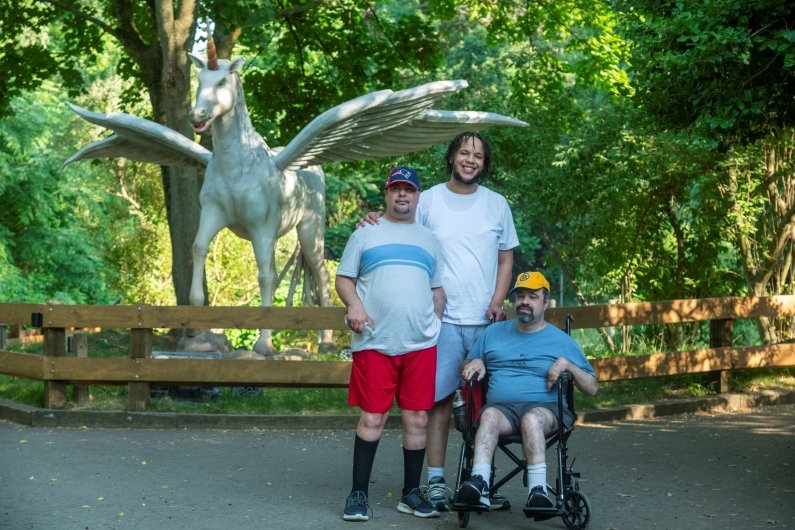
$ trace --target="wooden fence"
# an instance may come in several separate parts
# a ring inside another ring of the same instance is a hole
[[[43,304],[0,304],[0,323],[40,326],[44,337],[44,355],[0,351],[0,373],[43,381],[45,386],[45,408],[63,407],[67,403],[66,385],[115,384],[128,386],[128,411],[146,410],[150,395],[150,384],[165,385],[315,387],[346,387],[349,379],[350,363],[343,361],[321,361],[178,359],[152,359],[154,329],[216,328],[231,329],[326,329],[347,330],[343,323],[344,308],[193,307],[189,306],[166,307],[142,305],[98,306]],[[591,361],[601,382],[692,373],[713,372],[718,379],[720,392],[728,390],[728,374],[733,369],[795,366],[795,343],[738,347],[731,345],[734,319],[795,316],[795,296],[769,297],[731,297],[555,308],[547,309],[547,320],[562,328],[567,313],[573,316],[572,328],[595,328],[642,324],[670,324],[710,321],[710,347],[705,349],[598,359]],[[93,358],[86,355],[85,347],[78,348],[78,356],[66,356],[67,335],[82,328],[121,328],[130,330],[129,357]]]

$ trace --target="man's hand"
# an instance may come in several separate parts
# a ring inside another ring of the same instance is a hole
[[[505,320],[506,316],[504,311],[502,305],[497,303],[492,303],[489,307],[486,312],[488,318],[490,322],[497,322]]]
[[[383,212],[368,212],[357,222],[356,227],[359,228],[363,227],[366,224],[374,225],[379,223],[379,219],[384,215]]]
[[[571,363],[564,357],[559,357],[548,370],[547,379],[547,391],[551,390],[557,382],[560,374],[567,370],[570,370]]]
[[[364,331],[366,324],[375,325],[364,308],[361,304],[355,305],[353,304],[348,307],[348,311],[346,315],[346,322],[349,328],[356,333],[362,334]]]
[[[473,376],[477,376],[477,381],[482,380],[486,373],[485,365],[481,359],[474,359],[469,361],[465,361],[462,368],[461,377],[466,381],[470,381]]]

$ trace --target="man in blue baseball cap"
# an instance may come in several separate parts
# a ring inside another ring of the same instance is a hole
[[[428,411],[433,406],[436,370],[436,349],[445,297],[441,284],[441,251],[434,235],[429,229],[414,221],[419,198],[420,181],[415,169],[400,165],[389,172],[385,185],[386,210],[381,223],[356,230],[349,238],[340,261],[336,278],[336,290],[348,309],[346,323],[353,333],[351,344],[353,363],[350,379],[348,404],[361,408],[353,449],[353,485],[345,504],[343,519],[350,521],[367,521],[371,511],[368,499],[370,476],[378,444],[390,410],[396,400],[401,412],[403,435],[404,476],[403,489],[397,508],[401,512],[424,518],[438,517],[439,513],[420,491],[419,487],[425,456]]]

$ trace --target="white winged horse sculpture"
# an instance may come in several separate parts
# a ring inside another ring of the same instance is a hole
[[[85,146],[67,160],[67,164],[83,159],[121,157],[164,165],[189,165],[206,167],[200,198],[201,210],[199,227],[193,246],[193,268],[190,301],[194,306],[204,304],[203,284],[205,261],[210,242],[221,229],[228,227],[239,236],[251,240],[259,270],[258,279],[263,306],[271,306],[276,285],[274,250],[276,239],[295,227],[303,256],[318,289],[321,306],[329,306],[329,276],[323,260],[323,234],[325,219],[324,176],[318,164],[325,162],[367,160],[412,152],[450,139],[459,132],[483,129],[492,125],[525,126],[524,122],[497,114],[482,112],[431,110],[431,105],[440,97],[466,87],[466,81],[440,81],[401,91],[382,90],[364,95],[326,111],[312,121],[283,149],[270,149],[255,130],[248,115],[239,74],[243,63],[242,57],[231,61],[216,58],[211,44],[207,60],[189,53],[190,59],[199,69],[196,102],[191,117],[195,132],[201,133],[212,127],[213,152],[209,151],[171,129],[150,121],[121,113],[105,114],[92,112],[70,104],[73,110],[86,120],[113,130],[115,134]],[[273,353],[270,330],[264,328],[254,349],[259,353]],[[331,331],[323,331],[321,335],[321,347],[331,345]]]

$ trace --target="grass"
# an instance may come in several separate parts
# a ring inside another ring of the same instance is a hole
[[[158,412],[246,414],[281,414],[298,415],[325,414],[346,414],[356,412],[347,405],[347,388],[265,388],[248,394],[235,389],[221,387],[214,397],[205,396],[194,399],[183,399],[172,396],[152,397],[148,410]],[[715,384],[708,374],[688,374],[675,376],[600,383],[599,393],[593,397],[577,395],[577,410],[590,410],[676,398],[715,395]],[[732,392],[752,392],[767,389],[795,389],[795,368],[735,370],[730,379]],[[127,389],[125,385],[89,386],[89,401],[79,404],[70,401],[67,407],[73,410],[125,410],[127,405]],[[44,386],[41,382],[0,374],[0,397],[38,407],[44,404]],[[104,330],[100,333],[89,335],[89,350],[92,356],[117,356],[126,352],[129,341],[125,331]],[[167,335],[155,336],[154,350],[174,350],[174,339]],[[41,344],[8,346],[9,351],[41,352]],[[336,356],[325,356],[330,359]]]

